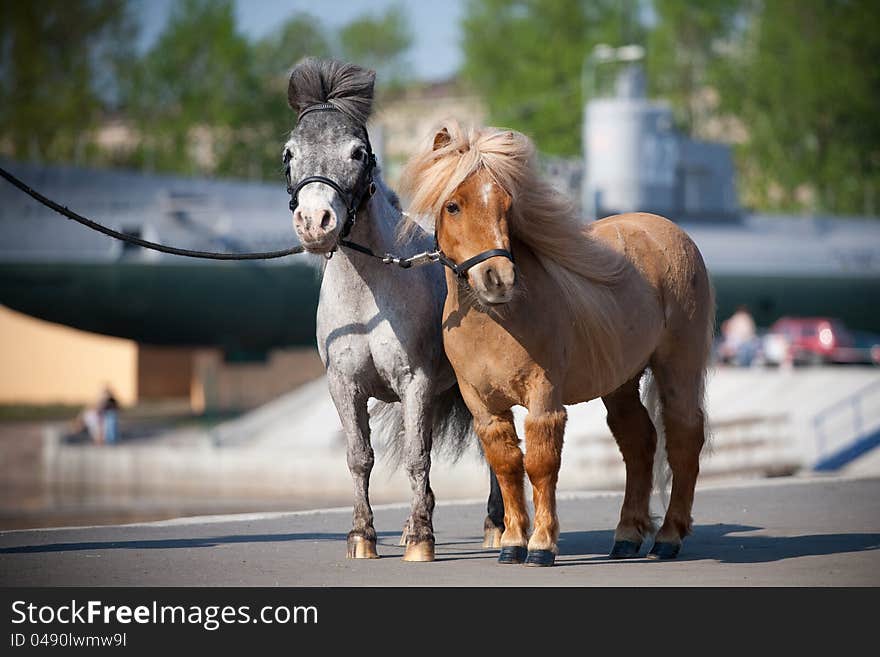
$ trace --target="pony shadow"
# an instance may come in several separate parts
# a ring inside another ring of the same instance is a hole
[[[437,542],[436,562],[482,559],[493,561],[497,561],[499,550],[495,548],[484,548],[479,545],[484,538],[475,536],[472,539]]]
[[[139,550],[148,549],[209,548],[227,544],[250,543],[265,543],[299,541],[339,541],[344,543],[348,537],[346,533],[293,533],[289,534],[263,534],[218,536],[214,537],[119,541],[73,542],[0,548],[0,554],[23,554],[98,550],[131,549]],[[399,536],[399,532],[387,532],[377,532],[377,537]]]
[[[388,318],[379,313],[377,313],[365,323],[351,323],[340,326],[329,332],[325,340],[324,350],[326,354],[329,349],[332,342],[341,337],[352,335],[365,335],[371,333],[383,321]],[[392,329],[394,328],[392,323]]]
[[[718,524],[696,526],[690,536],[685,539],[681,553],[675,561],[690,561],[711,560],[721,563],[743,564],[748,563],[768,563],[796,557],[826,555],[876,550],[880,549],[880,533],[845,533],[790,536],[740,535],[765,529],[760,527],[743,525]],[[615,539],[613,531],[599,531],[567,532],[560,535],[560,555],[577,557],[556,564],[562,566],[611,561],[607,556]],[[652,543],[648,538],[643,545],[641,554],[646,555]],[[647,563],[644,559],[614,561],[618,563]],[[661,561],[647,561],[651,563],[664,563]]]

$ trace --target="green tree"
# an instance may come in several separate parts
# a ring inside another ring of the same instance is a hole
[[[700,91],[713,82],[719,68],[726,66],[727,59],[718,53],[735,35],[739,23],[744,18],[745,0],[702,0],[696,3],[686,3],[681,0],[652,0],[655,20],[647,38],[647,74],[650,92],[671,102],[680,127],[687,133],[693,133],[700,117],[706,110],[699,98]]]
[[[365,14],[342,27],[339,33],[340,56],[348,60],[373,69],[377,72],[378,83],[385,86],[398,85],[408,78],[405,55],[412,43],[412,37],[406,13],[400,6],[392,5],[382,14]]]
[[[39,2],[0,2],[0,143],[11,157],[69,160],[82,155],[88,131],[94,127],[106,110],[115,106],[118,75],[134,55],[131,45],[135,35],[135,25],[124,0],[84,0],[74,3],[67,0],[46,0]]]
[[[341,56],[340,49],[360,63],[390,72],[399,66],[410,39],[403,12],[395,7],[380,17],[363,16],[342,29],[338,47],[319,19],[305,13],[294,14],[276,31],[252,43],[237,31],[232,0],[185,0],[176,6],[163,33],[131,74],[126,91],[131,116],[135,118],[142,142],[132,163],[152,169],[185,173],[208,172],[226,176],[276,179],[279,175],[279,146],[295,121],[286,103],[289,70],[304,56]]]
[[[238,145],[231,157],[228,168],[233,169],[232,157],[246,156],[249,161],[250,175],[257,175],[266,179],[276,179],[279,173],[279,161],[280,143],[293,124],[294,117],[287,103],[287,88],[290,71],[298,61],[308,56],[325,57],[331,54],[330,40],[319,19],[306,13],[297,13],[292,16],[278,29],[253,44],[253,64],[259,87],[259,94],[252,99],[257,116],[248,126],[238,130],[236,134]]]
[[[236,29],[232,0],[185,0],[174,7],[164,31],[133,72],[127,89],[130,113],[135,119],[142,141],[138,155],[143,165],[160,170],[192,173],[200,170],[194,152],[200,147],[210,149],[221,164],[215,169],[225,174],[231,142],[227,137],[231,130],[253,118],[252,99],[259,94],[259,83],[253,71],[250,44]],[[204,128],[199,135],[193,132],[196,127]]]
[[[308,56],[326,57],[331,54],[330,40],[319,19],[302,11],[293,15],[278,29],[254,43],[254,62],[258,76],[265,78],[282,78],[286,87],[289,72],[298,61]]]
[[[536,139],[544,153],[572,156],[581,152],[580,128],[584,100],[581,79],[585,58],[598,43],[622,44],[642,39],[636,2],[568,0],[468,0],[463,23],[464,77],[486,100],[493,123],[521,130]]]
[[[739,53],[720,80],[723,107],[743,121],[749,136],[738,152],[741,169],[741,185],[750,204],[766,209],[795,210],[806,208],[836,213],[877,213],[876,194],[880,187],[880,121],[876,120],[880,102],[880,29],[880,6],[874,0],[775,0],[759,4]]]

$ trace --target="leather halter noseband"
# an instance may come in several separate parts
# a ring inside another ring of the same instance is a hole
[[[504,257],[515,263],[512,253],[505,249],[496,248],[481,252],[459,264],[457,264],[442,252],[437,241],[436,231],[435,234],[435,252],[437,261],[450,269],[458,278],[462,279],[466,278],[468,272],[471,268],[480,263],[493,257]]]
[[[298,208],[298,195],[302,188],[309,184],[320,183],[329,186],[337,192],[342,199],[347,199],[346,210],[346,219],[340,234],[338,243],[348,246],[358,246],[344,241],[345,237],[349,234],[355,223],[358,211],[365,200],[373,196],[376,191],[376,185],[373,179],[373,172],[376,166],[376,158],[371,145],[366,127],[363,125],[367,157],[355,186],[350,194],[344,190],[336,181],[325,176],[317,175],[309,176],[300,180],[296,185],[292,185],[290,178],[290,164],[291,155],[288,150],[284,156],[285,173],[288,181],[287,190],[291,197],[289,204],[292,213]],[[342,111],[331,103],[322,103],[309,106],[299,113],[297,124],[310,112],[319,111]]]

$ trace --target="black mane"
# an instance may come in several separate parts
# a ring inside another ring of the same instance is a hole
[[[288,101],[291,108],[298,112],[314,104],[329,103],[360,124],[366,124],[371,112],[374,95],[375,72],[350,63],[334,60],[321,60],[309,57],[301,61],[291,72],[288,88]]]

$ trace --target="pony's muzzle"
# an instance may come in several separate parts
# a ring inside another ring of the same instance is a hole
[[[294,227],[305,249],[319,251],[331,243],[335,243],[335,234],[338,223],[337,215],[333,208],[325,205],[309,206],[300,205],[293,213],[293,221]]]
[[[507,258],[496,256],[474,266],[468,272],[469,283],[482,302],[492,305],[507,303],[513,298],[516,275],[514,264]]]

